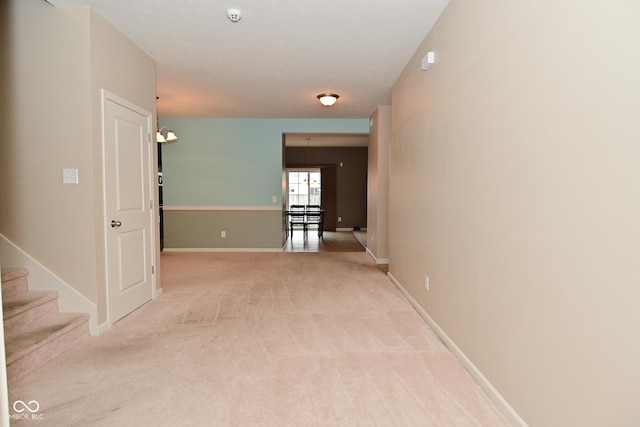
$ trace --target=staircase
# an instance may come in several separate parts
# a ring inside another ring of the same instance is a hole
[[[58,355],[74,347],[89,335],[89,314],[65,313],[58,313],[58,293],[54,291],[28,291],[28,270],[23,268],[2,268],[1,276],[2,286],[2,299],[4,318],[5,344],[8,382],[12,383],[28,374]]]

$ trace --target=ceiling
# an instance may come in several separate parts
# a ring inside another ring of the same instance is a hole
[[[369,118],[377,106],[391,104],[391,87],[446,5],[449,0],[326,0],[316,1],[282,0],[47,0],[58,7],[81,5],[91,6],[151,56],[157,63],[158,117],[275,118]],[[325,91],[340,95],[337,105],[330,108],[322,107],[315,96]],[[243,16],[234,24],[226,17],[228,8],[238,8]]]

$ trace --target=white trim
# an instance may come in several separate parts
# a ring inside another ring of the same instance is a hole
[[[90,317],[89,323],[91,335],[100,335],[101,332],[97,322],[97,306],[75,290],[67,283],[33,258],[4,236],[0,234],[0,256],[5,267],[22,267],[29,270],[29,290],[53,290],[57,291],[59,295],[58,304],[61,312],[73,312],[88,313]]]
[[[169,211],[282,211],[282,206],[170,206],[164,205],[162,210]]]
[[[371,256],[378,266],[379,265],[384,265],[389,264],[389,259],[387,258],[382,258],[378,259],[370,250],[369,248],[366,248],[366,252]]]
[[[102,224],[106,224],[108,220],[107,177],[106,144],[105,106],[107,98],[107,92],[101,88],[101,154],[101,171],[102,183],[101,187],[102,205]],[[105,225],[102,232],[104,256],[102,261],[104,270],[104,290],[105,300],[103,309],[106,309],[106,322],[102,323],[98,328],[104,332],[111,328],[110,315],[109,262],[109,257],[108,232]],[[100,260],[96,259],[97,264]]]
[[[512,426],[527,427],[526,423],[497,390],[445,332],[439,326],[417,302],[394,277],[390,272],[387,275],[391,281],[400,291],[411,304],[421,317],[432,329],[465,368],[474,379],[498,408],[505,416]]]
[[[164,248],[162,252],[280,252],[283,250],[279,248]]]
[[[55,7],[59,7],[78,6],[70,0],[44,0],[48,3]]]
[[[109,330],[111,326],[108,321],[106,322],[101,323],[103,324],[98,325],[97,330],[97,335],[101,335],[105,332]]]

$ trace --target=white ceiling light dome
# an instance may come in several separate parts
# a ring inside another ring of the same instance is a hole
[[[334,105],[339,97],[339,95],[331,93],[325,93],[317,95],[317,97],[322,105],[326,107],[330,107]]]

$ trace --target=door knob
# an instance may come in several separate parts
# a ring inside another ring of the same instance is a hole
[[[121,225],[121,221],[112,220],[111,223],[111,227],[120,227]]]

